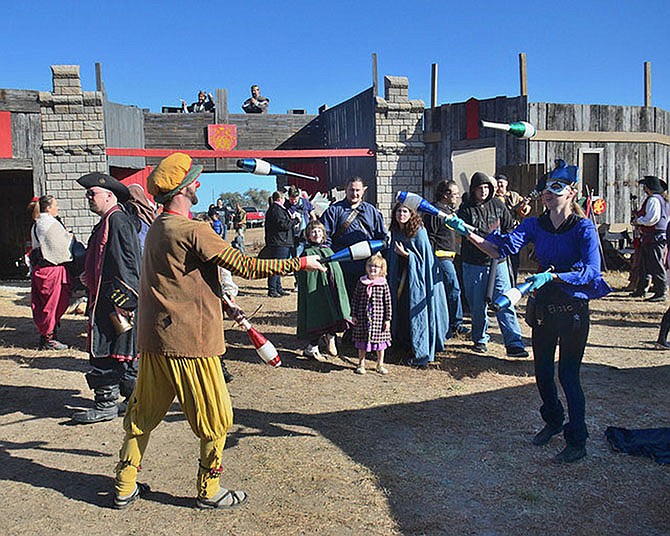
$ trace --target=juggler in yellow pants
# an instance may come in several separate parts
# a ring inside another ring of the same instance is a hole
[[[116,468],[115,490],[118,496],[127,496],[135,490],[138,470],[152,430],[162,421],[176,396],[193,431],[200,439],[200,463],[197,479],[198,498],[210,498],[216,495],[220,488],[221,460],[227,432],[233,423],[232,405],[223,377],[219,357],[186,358],[142,353],[139,360],[139,371],[136,386],[128,406],[124,421],[125,438],[119,454],[120,460]]]

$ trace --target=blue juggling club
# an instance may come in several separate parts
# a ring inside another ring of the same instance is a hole
[[[396,197],[396,201],[417,212],[439,217],[443,219],[448,226],[448,219],[454,218],[450,215],[436,207],[419,195],[408,191],[399,191]],[[472,225],[465,224],[466,229],[471,232],[475,232],[477,230]]]
[[[318,177],[305,175],[285,170],[264,160],[255,158],[249,159],[238,159],[236,163],[237,167],[254,174],[259,175],[288,175],[310,180],[319,181]]]
[[[508,308],[515,306],[520,300],[524,296],[529,292],[533,284],[532,281],[526,281],[510,289],[500,296],[493,302],[492,307],[496,312]],[[552,272],[555,267],[551,266],[544,272],[547,273]]]
[[[348,247],[338,251],[328,257],[318,260],[323,264],[333,262],[343,262],[363,260],[368,258],[378,252],[387,248],[387,244],[385,240],[371,240],[358,242]]]

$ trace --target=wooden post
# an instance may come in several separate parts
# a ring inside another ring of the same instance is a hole
[[[377,61],[377,57],[376,53],[372,53],[372,74],[373,92],[373,96],[376,97],[378,96],[378,78]]]
[[[217,88],[215,92],[215,124],[225,124],[228,122],[229,114],[227,96],[227,89],[223,88]]]
[[[526,54],[522,52],[519,55],[519,63],[520,85],[520,96],[528,96],[527,73]]]
[[[435,108],[437,105],[438,77],[438,63],[433,63],[431,67],[431,108]]]
[[[216,88],[215,93],[215,100],[214,123],[217,124],[227,124],[229,119],[229,115],[227,95],[227,89],[223,88]],[[226,169],[226,163],[224,159],[217,158],[214,163],[215,171],[222,171]]]
[[[644,107],[652,107],[652,100],[651,77],[651,62],[646,61],[648,62],[644,62]]]
[[[102,77],[102,68],[101,63],[97,62],[95,64],[96,86],[96,91],[103,92],[103,99],[106,100],[106,96],[104,88],[104,83]]]

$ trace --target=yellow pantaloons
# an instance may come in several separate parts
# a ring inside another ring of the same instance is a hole
[[[138,470],[152,430],[162,421],[176,396],[192,430],[200,439],[200,464],[198,472],[197,487],[199,498],[210,498],[216,495],[220,488],[221,459],[227,433],[233,422],[232,404],[223,377],[219,357],[188,358],[142,353],[139,360],[139,370],[136,387],[128,406],[124,421],[125,438],[119,454],[120,461],[116,468],[115,488],[118,495],[127,496],[135,490]]]

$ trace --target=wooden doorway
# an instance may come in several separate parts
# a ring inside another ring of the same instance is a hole
[[[27,207],[33,196],[33,186],[32,171],[0,171],[0,279],[22,277],[26,276],[26,269],[22,260],[26,250],[26,245],[30,239],[30,230],[32,221],[27,212]]]

